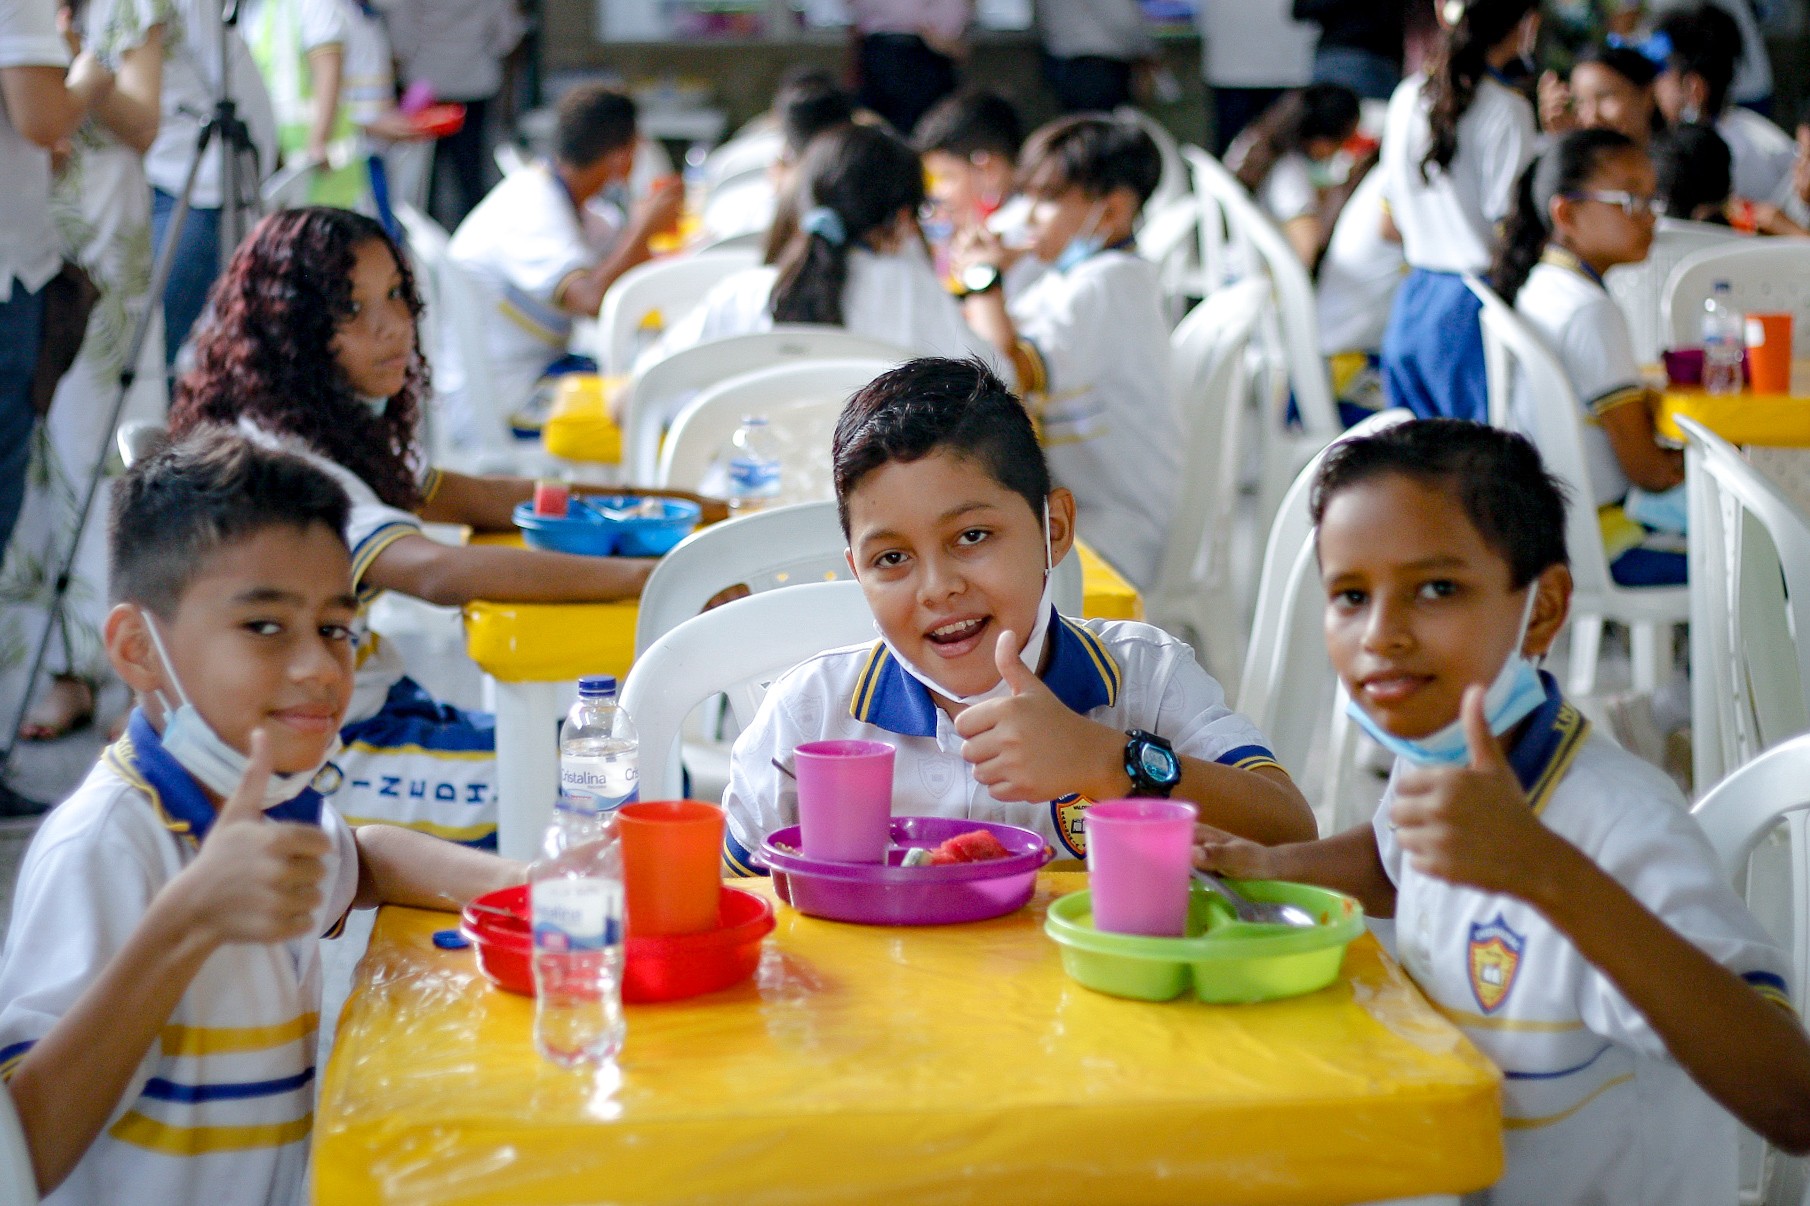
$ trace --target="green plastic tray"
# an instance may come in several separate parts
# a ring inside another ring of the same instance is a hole
[[[1110,995],[1153,1001],[1173,1000],[1192,986],[1199,1000],[1214,1003],[1251,1003],[1299,995],[1323,989],[1337,977],[1346,946],[1364,931],[1363,911],[1355,899],[1332,890],[1280,881],[1241,881],[1235,885],[1253,900],[1300,905],[1322,923],[1311,929],[1240,923],[1222,899],[1197,883],[1192,889],[1187,936],[1174,939],[1105,933],[1093,927],[1090,892],[1081,890],[1052,902],[1045,923],[1046,933],[1059,944],[1065,971],[1082,985]]]

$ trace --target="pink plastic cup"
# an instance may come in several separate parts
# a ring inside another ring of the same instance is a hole
[[[1094,927],[1101,931],[1157,937],[1181,937],[1185,934],[1189,902],[1192,841],[1197,812],[1190,803],[1153,799],[1123,799],[1095,803],[1083,812]]]
[[[890,839],[894,747],[881,741],[835,740],[804,743],[794,749],[794,767],[797,780],[798,806],[802,851],[809,858],[852,863],[884,863]]]

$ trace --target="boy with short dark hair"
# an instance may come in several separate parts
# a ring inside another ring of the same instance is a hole
[[[349,908],[391,903],[443,908],[521,879],[520,865],[386,825],[350,830],[324,797],[337,773],[329,763],[352,688],[350,557],[342,533],[348,501],[332,480],[300,459],[215,433],[172,448],[131,469],[114,490],[110,539],[114,606],[104,627],[109,660],[140,701],[123,736],[36,833],[19,876],[0,978],[0,1066],[25,1132],[37,1182],[48,1203],[297,1203],[306,1173],[321,992],[318,937],[337,932]]]
[[[1225,705],[1222,688],[1197,664],[1187,645],[1144,623],[1064,618],[1051,604],[1051,569],[1073,545],[1075,500],[1068,490],[1053,487],[1026,410],[993,373],[976,361],[920,359],[883,374],[848,401],[832,445],[835,482],[851,568],[873,612],[881,640],[821,653],[780,677],[735,746],[724,804],[729,820],[726,862],[738,874],[760,874],[753,853],[767,834],[797,821],[795,786],[774,767],[804,741],[852,738],[880,739],[895,746],[894,812],[1006,823],[1034,829],[1067,855],[1085,855],[1084,811],[1094,800],[1140,794],[1188,799],[1215,823],[1263,841],[1291,841],[1313,833],[1312,813],[1251,722]]]
[[[1015,191],[1016,164],[1025,135],[1017,110],[1005,97],[989,90],[971,88],[947,97],[926,113],[914,133],[913,144],[923,159],[929,182],[929,195],[945,219],[960,226],[987,220],[1003,207]]]
[[[1135,252],[1132,228],[1162,175],[1160,153],[1151,137],[1132,121],[1086,115],[1053,122],[1034,133],[1024,149],[1019,173],[1032,204],[1027,227],[1031,253],[1050,270],[1011,297],[1002,289],[1007,253],[992,231],[973,227],[958,242],[956,256],[968,322],[1014,363],[1021,391],[1033,411],[1056,481],[1075,493],[1081,536],[1137,586],[1149,587],[1157,574],[1179,487],[1183,438],[1170,378],[1169,332],[1156,267]]]
[[[1593,729],[1537,665],[1565,623],[1571,592],[1562,490],[1523,437],[1473,423],[1431,419],[1333,447],[1322,465],[1312,499],[1330,659],[1352,698],[1351,717],[1397,757],[1397,768],[1373,823],[1318,842],[1263,848],[1203,826],[1196,862],[1234,875],[1322,883],[1357,895],[1372,916],[1394,917],[1400,960],[1429,1000],[1503,1069],[1507,1170],[1483,1201],[1544,1206],[1728,1202],[1736,1197],[1735,1116],[1792,1152],[1810,1148],[1810,1047],[1785,998],[1788,960],[1744,908],[1670,779]]]

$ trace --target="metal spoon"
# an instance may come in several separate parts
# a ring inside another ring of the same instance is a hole
[[[1311,928],[1318,924],[1309,913],[1295,905],[1252,901],[1234,890],[1214,873],[1195,868],[1192,874],[1229,903],[1238,919],[1245,922]]]

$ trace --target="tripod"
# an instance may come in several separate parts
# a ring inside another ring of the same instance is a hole
[[[42,633],[36,645],[20,700],[0,746],[0,776],[4,775],[18,744],[18,737],[55,634],[63,628],[63,617],[82,540],[105,475],[115,432],[138,371],[154,314],[170,278],[183,231],[191,209],[193,191],[205,157],[216,144],[220,159],[220,228],[217,254],[223,271],[260,208],[258,151],[236,105],[231,87],[232,39],[239,17],[240,0],[227,0],[220,23],[218,42],[220,73],[213,109],[200,129],[181,193],[154,264],[144,313],[137,319],[116,384],[108,421],[101,429],[101,442],[88,477],[66,552],[60,557]],[[7,807],[16,797],[0,780],[0,813],[22,809]],[[21,811],[37,811],[34,805]]]

